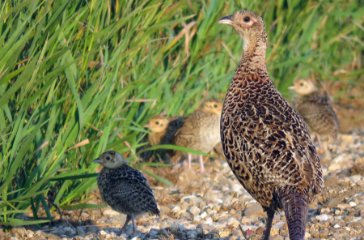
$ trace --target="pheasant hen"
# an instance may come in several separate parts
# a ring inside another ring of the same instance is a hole
[[[225,98],[221,119],[221,139],[224,153],[228,163],[234,174],[243,186],[261,205],[267,213],[267,219],[263,239],[269,239],[270,231],[275,211],[283,208],[286,216],[290,239],[304,239],[306,218],[309,204],[313,197],[322,190],[323,186],[322,172],[319,158],[312,142],[304,120],[283,98],[276,89],[268,76],[265,59],[267,40],[264,24],[262,18],[250,11],[239,11],[232,15],[220,19],[220,23],[230,25],[239,33],[244,43],[244,52]]]

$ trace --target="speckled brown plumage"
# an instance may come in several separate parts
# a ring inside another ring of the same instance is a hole
[[[220,142],[220,130],[219,132],[221,110],[222,108],[222,104],[216,101],[208,101],[203,104],[202,108],[197,110],[185,119],[183,126],[177,131],[175,138],[175,145],[181,146],[208,153]],[[199,155],[200,167],[201,172],[205,172],[204,171],[203,157]],[[190,167],[192,157],[190,153],[188,156],[189,165]]]
[[[308,125],[311,131],[315,133],[321,137],[328,137],[332,139],[336,139],[338,132],[339,126],[339,122],[336,114],[332,106],[330,98],[326,92],[320,92],[311,80],[297,80],[294,84],[290,89],[294,90],[298,96],[296,100],[295,98],[294,106],[296,109],[302,116]]]
[[[132,220],[133,226],[133,232],[136,229],[134,219],[137,216],[148,212],[152,214],[159,215],[159,210],[151,188],[150,187],[146,179],[141,172],[128,166],[126,160],[118,153],[114,151],[107,151],[97,159],[93,161],[104,166],[99,175],[97,181],[100,194],[103,200],[114,210],[127,215],[126,221],[122,229],[124,230],[130,220]]]
[[[254,13],[247,11],[240,11],[231,16],[221,18],[220,23],[231,25],[240,35],[244,42],[244,53],[225,98],[221,119],[221,138],[225,156],[234,174],[247,191],[262,205],[268,216],[263,239],[268,239],[274,214],[277,209],[283,208],[285,212],[291,239],[304,239],[306,215],[309,202],[313,199],[313,196],[321,191],[323,186],[322,173],[319,159],[303,119],[283,98],[276,89],[268,76],[265,59],[267,40],[263,20]]]

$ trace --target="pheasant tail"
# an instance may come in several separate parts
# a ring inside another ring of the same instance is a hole
[[[305,235],[305,227],[308,209],[308,205],[304,195],[296,192],[292,192],[283,196],[282,198],[282,203],[288,225],[290,240],[303,240]]]

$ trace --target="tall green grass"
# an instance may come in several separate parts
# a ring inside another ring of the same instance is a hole
[[[335,81],[343,80],[333,76],[334,71],[343,69],[348,71],[344,77],[354,82],[362,80],[363,71],[360,64],[363,59],[364,44],[363,23],[364,10],[359,1],[292,1],[288,0],[268,1],[232,1],[112,0],[99,1],[39,0],[3,0],[0,9],[0,223],[9,226],[40,223],[47,220],[37,218],[38,209],[44,209],[51,220],[50,207],[46,200],[50,190],[54,193],[54,203],[65,210],[96,206],[83,204],[88,192],[94,188],[95,165],[91,161],[105,149],[114,149],[124,153],[128,152],[132,161],[136,160],[135,149],[142,144],[143,125],[150,116],[163,112],[170,115],[187,114],[194,110],[201,100],[212,97],[221,98],[226,90],[242,51],[241,41],[232,29],[216,24],[219,18],[242,8],[252,9],[263,15],[269,36],[268,67],[273,80],[285,96],[289,96],[286,90],[295,78],[315,73],[324,79]],[[30,210],[34,213],[34,220],[22,220],[18,216]]]

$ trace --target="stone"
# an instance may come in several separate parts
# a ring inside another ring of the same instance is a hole
[[[183,211],[178,205],[176,206],[171,210],[172,214],[175,218],[179,219],[181,216],[185,211]]]
[[[352,156],[348,154],[343,154],[339,155],[331,161],[331,163],[328,169],[329,172],[333,172],[334,171],[346,169],[352,167],[353,163],[352,158]]]
[[[110,208],[108,208],[104,210],[103,213],[104,215],[109,216],[120,216],[121,214],[119,212],[115,211]]]
[[[198,235],[197,231],[193,230],[189,230],[188,232],[187,230],[187,239],[197,239]]]
[[[250,218],[266,217],[266,215],[263,210],[261,206],[256,202],[248,204],[247,205],[244,212],[244,216],[246,216]]]
[[[222,238],[228,238],[230,235],[230,231],[226,230],[220,230],[219,232],[219,236]]]
[[[207,217],[204,221],[205,224],[212,225],[213,223],[213,221],[211,217]]]
[[[173,233],[176,233],[184,230],[184,226],[182,224],[176,223],[172,223],[170,227],[170,228]]]
[[[326,221],[330,219],[331,218],[333,218],[331,216],[326,214],[324,214],[316,216],[316,219],[320,221]]]
[[[227,222],[227,224],[234,227],[235,228],[237,228],[240,224],[240,222],[236,219],[232,217],[230,217]]]
[[[183,197],[182,197],[180,201],[183,202],[185,202],[189,204],[195,204],[201,201],[201,198],[198,197],[194,195],[188,195]]]
[[[200,214],[200,218],[203,219],[204,219],[208,216],[206,212],[204,211]]]
[[[198,207],[194,206],[192,206],[189,210],[190,213],[194,216],[198,215],[201,211]]]
[[[336,206],[340,209],[345,209],[350,208],[350,205],[348,204],[339,204]]]

